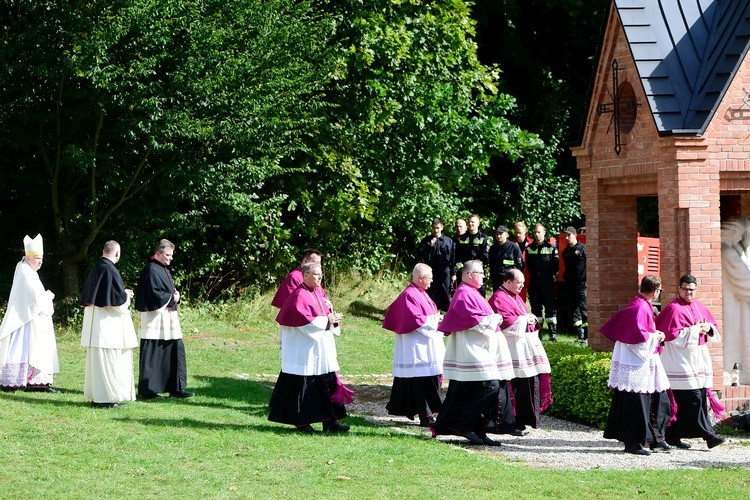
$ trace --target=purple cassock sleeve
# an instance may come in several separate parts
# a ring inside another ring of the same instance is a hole
[[[429,316],[437,314],[437,307],[425,291],[411,283],[397,298],[389,307],[386,312],[383,324],[383,328],[394,332],[398,334],[403,334],[412,332],[423,326]]]
[[[455,292],[449,308],[444,318],[438,326],[438,330],[447,334],[470,329],[478,325],[486,316],[494,314],[486,300],[477,289],[466,283],[462,283]]]
[[[618,341],[628,344],[639,344],[647,341],[651,333],[655,331],[654,317],[653,310],[651,303],[640,294],[632,300],[628,306],[617,312],[601,327],[600,331],[604,336],[613,341]]]
[[[666,306],[656,318],[656,328],[665,333],[665,341],[672,341],[678,337],[682,329],[692,326],[698,323],[706,322],[716,326],[716,322],[712,315],[703,304],[695,300],[688,303],[677,297],[671,303]],[[705,338],[701,337],[699,340],[699,345],[705,343]]]
[[[320,287],[311,290],[303,283],[294,290],[284,303],[276,319],[277,323],[284,326],[295,327],[299,327],[312,323],[317,317],[326,316],[330,313],[326,302],[327,296],[326,292]]]
[[[528,315],[528,310],[518,294],[512,294],[502,287],[499,287],[493,294],[489,302],[493,311],[501,315],[503,319],[499,329],[505,330],[516,322],[520,316]],[[537,321],[533,324],[529,323],[526,330],[530,332],[538,330],[541,327]]]
[[[289,273],[282,282],[273,299],[271,305],[280,309],[286,300],[291,294],[303,281],[302,269],[298,267]]]

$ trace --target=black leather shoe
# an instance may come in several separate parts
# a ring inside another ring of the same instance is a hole
[[[164,397],[156,393],[151,393],[149,394],[139,394],[138,397],[139,399],[148,400],[157,400],[164,399]]]
[[[690,449],[691,445],[681,440],[678,440],[674,441],[669,441],[668,444],[675,448],[682,449]]]
[[[26,390],[32,392],[58,393],[59,393],[59,391],[49,386],[27,386]]]
[[[715,434],[714,434],[705,439],[708,447],[710,449],[711,449],[722,444],[726,442],[726,438]]]
[[[483,444],[489,446],[501,447],[501,443],[486,436],[484,436],[483,439]]]
[[[485,444],[483,438],[479,437],[476,433],[472,432],[468,432],[468,433],[463,434],[463,437],[467,439],[471,444],[480,445]]]
[[[637,444],[639,445],[627,446],[625,447],[624,452],[627,453],[636,455],[647,456],[651,454],[652,453],[648,450],[644,449],[641,445]]]
[[[296,427],[298,431],[304,434],[314,434],[315,430],[312,426],[308,424],[308,425]]]
[[[195,394],[196,393],[192,392],[181,390],[183,391],[173,392],[170,393],[170,397],[181,398],[189,398],[194,396]]]
[[[429,427],[430,425],[435,423],[435,420],[433,416],[430,416],[426,417],[420,417],[419,427]]]
[[[664,441],[653,443],[652,443],[650,447],[653,452],[663,452],[668,453],[674,448],[668,444]]]
[[[92,406],[99,408],[114,409],[122,409],[126,408],[126,406],[118,404],[119,403],[97,403],[92,401]]]
[[[330,424],[324,423],[324,431],[332,433],[341,433],[346,432],[350,430],[350,426],[341,424],[339,422],[335,422]]]

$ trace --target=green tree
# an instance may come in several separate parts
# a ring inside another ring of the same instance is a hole
[[[547,142],[559,144],[562,140],[575,138],[581,128],[588,100],[595,56],[604,23],[604,15],[610,4],[610,0],[485,0],[474,5],[472,16],[478,21],[477,38],[479,58],[485,64],[499,64],[504,70],[500,88],[516,97],[520,108],[517,118],[519,125],[537,133]],[[572,175],[574,170],[563,170]]]
[[[479,59],[485,64],[499,64],[503,71],[499,88],[517,98],[519,109],[515,116],[519,126],[539,134],[546,144],[545,154],[539,155],[524,163],[514,165],[502,160],[494,161],[488,172],[488,185],[506,188],[508,203],[496,213],[500,220],[508,223],[521,219],[544,222],[551,230],[560,230],[564,225],[581,222],[575,162],[565,143],[575,139],[581,129],[588,100],[594,61],[605,14],[610,2],[605,0],[484,0],[473,6],[472,15],[477,21],[477,38]],[[491,211],[495,201],[490,197],[477,200],[477,210]]]
[[[0,80],[3,168],[14,172],[11,186],[2,186],[8,200],[2,207],[3,213],[15,213],[6,229],[17,239],[32,226],[48,233],[47,250],[60,256],[62,289],[66,295],[78,294],[78,271],[92,244],[105,233],[124,239],[136,238],[139,248],[149,248],[160,233],[193,238],[186,247],[201,250],[201,235],[211,238],[211,228],[221,226],[230,242],[272,228],[268,215],[279,210],[281,195],[263,190],[268,179],[283,174],[283,163],[305,151],[322,118],[322,89],[331,72],[325,41],[332,25],[324,16],[311,14],[309,2],[290,0],[238,0],[230,3],[216,0],[93,0],[89,1],[5,0],[1,10],[0,61],[3,67]],[[217,249],[222,240],[206,247],[193,265],[195,272],[210,273],[221,267]],[[270,243],[261,238],[232,249],[253,256]]]
[[[498,155],[516,161],[543,146],[538,137],[519,128],[512,121],[513,98],[498,91],[498,69],[481,65],[477,57],[473,22],[465,2],[457,0],[443,2],[328,0],[317,3],[317,8],[335,17],[336,24],[331,43],[338,50],[340,65],[326,89],[329,117],[307,161],[311,173],[294,186],[300,191],[284,215],[287,225],[304,240],[317,242],[344,264],[356,264],[374,271],[397,256],[411,257],[418,239],[435,215],[451,218],[464,209],[467,201],[459,189],[477,184],[485,173],[491,158]]]
[[[478,61],[473,20],[464,1],[322,0],[317,2],[242,0],[228,4],[216,0],[79,2],[5,0],[2,21],[0,97],[9,105],[0,110],[0,122],[5,128],[3,166],[14,168],[10,186],[0,186],[0,207],[12,242],[33,226],[56,237],[47,246],[60,257],[61,267],[45,266],[62,277],[64,294],[78,293],[78,271],[92,256],[89,247],[113,236],[124,244],[123,275],[132,280],[156,239],[167,236],[178,244],[175,275],[192,289],[210,296],[256,282],[268,287],[295,260],[295,248],[318,246],[337,264],[377,270],[398,256],[410,258],[414,245],[435,215],[451,219],[482,197],[502,202],[509,187],[491,185],[486,175],[498,157],[527,175],[547,176],[549,146],[516,124],[514,98],[500,91],[500,70]]]

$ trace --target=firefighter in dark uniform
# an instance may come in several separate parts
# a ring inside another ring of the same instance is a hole
[[[452,272],[452,267],[454,260],[454,244],[453,239],[442,234],[444,226],[440,218],[435,218],[432,223],[432,234],[424,238],[418,246],[418,254],[420,262],[428,264],[432,268],[433,276],[433,283],[426,291],[440,310],[447,311],[451,297],[450,293]]]
[[[514,226],[514,235],[512,239],[518,244],[521,251],[524,264],[524,274],[526,284],[530,283],[530,277],[528,273],[528,267],[526,264],[526,249],[534,240],[527,233],[527,228],[524,221],[517,221]],[[525,302],[527,298],[527,289],[525,286],[519,294],[522,300]]]
[[[523,256],[520,248],[517,243],[509,240],[509,232],[507,227],[501,225],[496,228],[495,235],[496,243],[490,248],[489,255],[489,259],[490,275],[493,287],[493,292],[502,286],[506,272],[513,268],[518,269],[523,272],[524,268]]]
[[[541,325],[546,317],[550,340],[556,343],[557,323],[555,297],[555,279],[559,269],[559,260],[557,248],[546,239],[546,228],[538,222],[534,227],[534,241],[526,249],[526,263],[530,276],[528,291],[532,314],[536,316]],[[542,332],[540,328],[538,336],[542,337]]]
[[[456,288],[460,283],[461,269],[464,263],[470,260],[480,260],[484,268],[488,265],[489,259],[490,240],[487,235],[479,231],[480,223],[479,215],[473,214],[468,219],[468,230],[463,234],[456,238],[455,261],[452,280],[455,282]],[[483,284],[479,291],[484,297],[487,284]]]
[[[454,245],[454,249],[453,260],[451,268],[452,269],[451,284],[451,297],[455,290],[458,285],[456,278],[457,274],[460,281],[460,274],[462,273],[456,273],[456,264],[457,264],[455,251],[458,247],[458,238],[465,234],[467,230],[467,225],[465,220],[461,219],[457,219],[455,226],[455,234],[452,238]]]
[[[568,245],[562,252],[562,257],[565,267],[563,277],[567,308],[578,335],[577,342],[585,343],[588,337],[587,310],[587,301],[586,246],[577,240],[577,231],[573,226],[565,228],[564,232]]]

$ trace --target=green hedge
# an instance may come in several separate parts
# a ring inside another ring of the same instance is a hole
[[[603,428],[608,414],[613,391],[607,387],[612,352],[596,352],[589,348],[567,343],[560,343],[544,345],[553,371],[551,375],[553,403],[546,414],[567,420]]]

